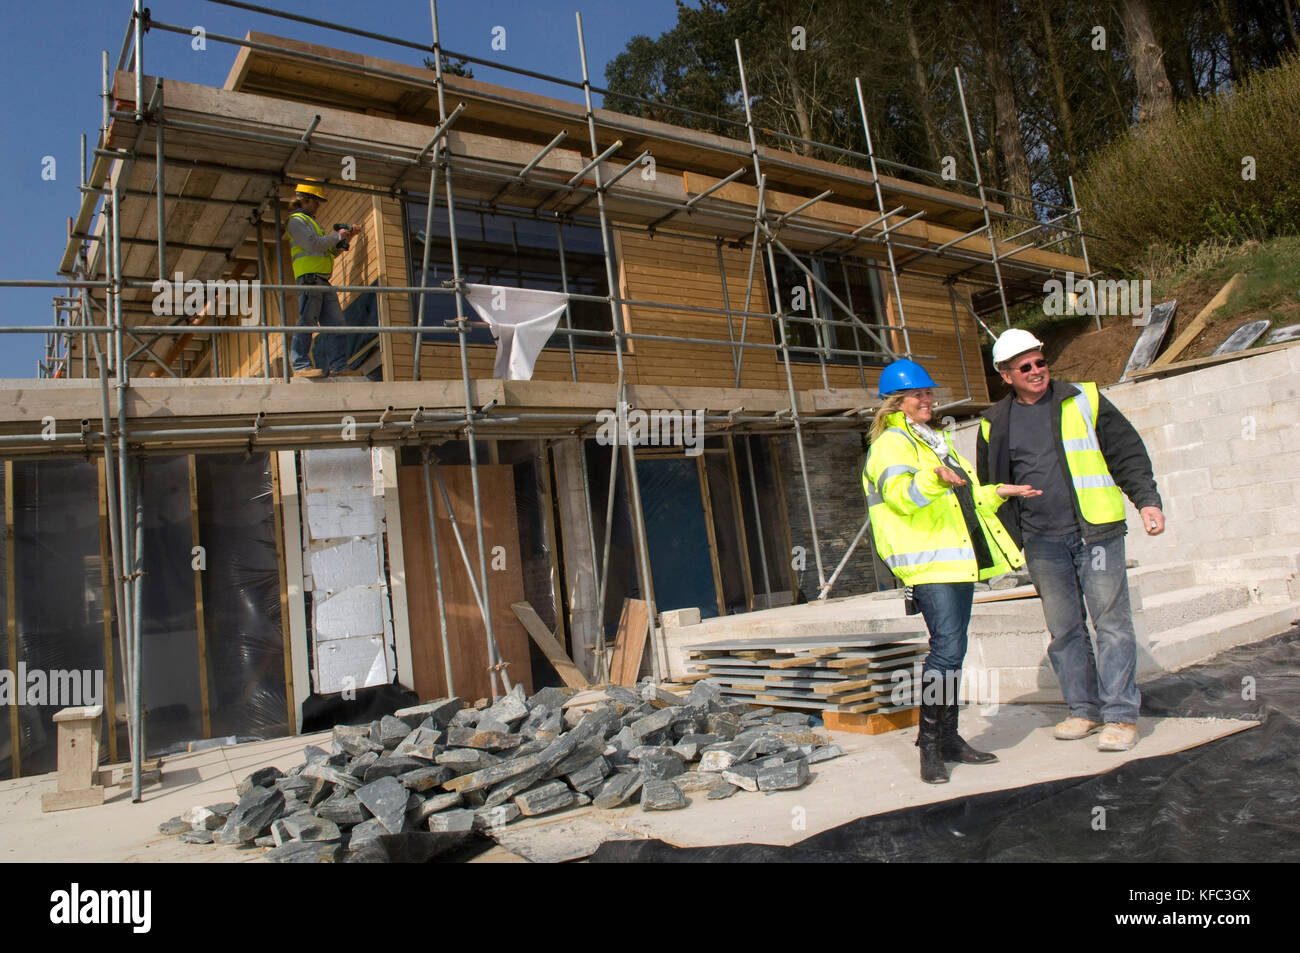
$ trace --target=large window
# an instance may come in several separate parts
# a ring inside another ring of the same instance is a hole
[[[604,253],[598,226],[546,221],[499,212],[478,211],[457,206],[455,215],[458,256],[464,282],[602,296],[609,294]],[[406,203],[406,225],[408,269],[413,287],[439,287],[453,276],[446,205],[435,205],[428,276],[422,276],[427,208],[426,204]],[[571,300],[568,317],[572,329],[610,331],[610,309],[605,302]],[[444,327],[444,322],[455,319],[455,298],[449,294],[411,295],[412,322],[418,319],[421,296],[425,298],[423,326]],[[614,349],[613,338],[573,335],[574,347],[587,349]],[[467,339],[475,343],[493,343],[488,328],[475,327]],[[455,334],[425,333],[424,341],[455,342]],[[566,335],[556,332],[546,346],[567,348]],[[565,328],[567,320],[562,315],[558,327]],[[563,269],[560,251],[563,247]]]
[[[822,355],[806,350],[791,350],[791,360],[855,365],[860,357],[851,352],[862,351],[861,360],[868,364],[885,364],[888,360],[877,341],[852,320],[832,299],[830,295],[784,254],[775,258],[779,288],[774,292],[770,273],[766,274],[770,296],[777,293],[785,315],[788,343],[792,347],[817,349]],[[801,254],[800,261],[868,326],[885,325],[885,312],[878,273],[874,265],[859,259]],[[773,337],[779,344],[779,327],[774,324]],[[877,335],[884,337],[887,332],[875,327]]]

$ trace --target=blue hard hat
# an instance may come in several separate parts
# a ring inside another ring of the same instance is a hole
[[[931,388],[938,386],[922,365],[907,359],[901,359],[893,362],[883,370],[879,379],[878,397],[884,398],[898,391],[913,389]]]

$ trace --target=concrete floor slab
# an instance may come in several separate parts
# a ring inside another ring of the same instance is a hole
[[[1143,718],[1139,745],[1127,753],[1098,753],[1095,736],[1075,743],[1054,740],[1050,728],[1064,715],[1058,705],[1003,705],[984,714],[976,707],[962,712],[962,735],[978,748],[997,752],[1001,762],[987,766],[953,766],[951,783],[931,786],[919,782],[915,728],[875,736],[829,732],[847,754],[813,766],[813,781],[800,790],[760,794],[741,791],[725,801],[707,801],[702,791],[689,794],[690,807],[675,812],[647,813],[634,806],[606,812],[587,807],[509,825],[498,846],[478,860],[568,860],[591,854],[603,840],[633,837],[658,838],[683,848],[745,842],[787,845],[855,819],[917,805],[1058,779],[1102,773],[1128,761],[1173,753],[1255,726],[1255,722],[1204,718]],[[40,811],[40,794],[56,789],[54,774],[0,783],[0,860],[33,862],[247,862],[261,859],[261,849],[241,850],[221,845],[186,845],[157,832],[158,824],[194,806],[235,799],[236,784],[257,767],[272,765],[286,770],[300,763],[303,746],[328,742],[329,732],[167,757],[161,784],[144,789],[142,804],[131,804],[129,789],[109,796],[103,806],[46,814]]]

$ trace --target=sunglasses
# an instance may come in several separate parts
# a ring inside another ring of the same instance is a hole
[[[1023,374],[1029,373],[1031,370],[1044,368],[1048,366],[1048,361],[1041,358],[1034,361],[1024,363],[1014,369]]]

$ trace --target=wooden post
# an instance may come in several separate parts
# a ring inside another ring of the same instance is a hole
[[[212,738],[212,733],[205,618],[202,576],[202,570],[195,564],[195,555],[192,549],[191,554],[193,577],[200,689],[202,731],[205,738]],[[201,548],[200,525],[197,497],[197,467],[195,455],[189,454],[188,459],[189,493],[191,513],[192,547]],[[206,552],[201,563],[206,566]]]
[[[579,456],[583,451],[582,441],[560,440],[552,446],[561,533],[564,544],[564,563],[569,605],[570,654],[578,668],[589,676],[599,677],[593,668],[593,651],[603,647],[604,632],[602,607],[597,605],[595,565],[600,555],[591,551]]]
[[[743,505],[739,485],[738,469],[736,461],[733,436],[729,433],[726,437],[729,472],[732,490],[733,514],[738,537],[740,557],[748,611],[754,611],[754,591],[751,566],[749,558],[747,538],[743,513]]]
[[[784,554],[782,558],[789,577],[792,604],[798,602],[798,585],[793,566],[793,550],[789,517],[781,472],[779,452],[776,437],[767,440],[774,483],[774,488],[777,498],[775,505],[780,514],[784,543]]]
[[[707,468],[705,464],[705,456],[702,452],[697,458],[697,471],[702,501],[712,571],[715,587],[718,615],[723,616],[727,614],[725,597],[721,575],[717,549],[717,541],[708,482]]]
[[[568,652],[569,640],[566,635],[560,590],[560,576],[554,519],[553,496],[553,487],[551,475],[551,456],[546,439],[538,440],[540,452],[540,464],[543,494],[541,503],[546,539],[552,570],[552,589],[554,617],[556,621],[556,637],[563,648]]]
[[[294,676],[288,591],[284,521],[279,463],[281,454],[271,452],[268,456],[272,479],[274,526],[279,587],[284,672],[286,695],[288,734],[297,734],[297,705],[294,689]]]

